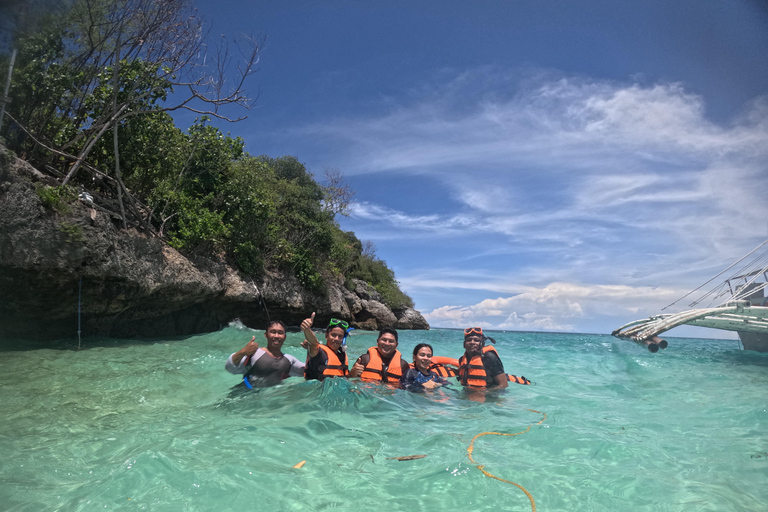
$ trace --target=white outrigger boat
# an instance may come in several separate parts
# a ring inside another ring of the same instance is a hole
[[[663,333],[681,325],[690,325],[737,332],[744,349],[768,353],[768,298],[765,293],[768,286],[768,239],[759,246],[716,276],[671,304],[666,309],[694,293],[746,260],[752,257],[721,283],[688,305],[693,308],[708,300],[709,304],[726,297],[719,305],[692,309],[673,314],[660,314],[644,319],[631,322],[612,332],[613,336],[631,341],[647,347],[653,353],[668,346],[668,342],[658,336]]]

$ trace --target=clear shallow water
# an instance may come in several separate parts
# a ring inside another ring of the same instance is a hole
[[[506,395],[481,403],[469,400],[458,386],[441,394],[419,395],[337,380],[321,383],[290,379],[284,385],[245,394],[229,394],[238,379],[222,368],[227,355],[243,346],[253,333],[230,326],[220,332],[183,339],[134,343],[88,340],[86,350],[40,350],[3,352],[0,361],[0,509],[13,511],[148,510],[316,510],[357,511],[383,506],[388,510],[531,510],[529,500],[519,488],[484,476],[467,458],[467,447],[475,434],[485,431],[519,433],[543,417],[528,408],[547,413],[545,422],[516,437],[483,436],[475,442],[473,457],[493,475],[519,483],[531,493],[539,511],[652,510],[754,511],[768,508],[768,355],[740,351],[736,341],[671,339],[669,348],[656,354],[610,336],[511,332],[493,334],[507,371],[533,380],[534,386],[511,385]],[[432,343],[438,355],[457,357],[462,353],[460,331],[437,330],[401,333],[400,350],[407,355],[420,341]],[[352,359],[374,343],[374,332],[351,336],[348,351]],[[303,358],[300,334],[290,334],[284,351]],[[386,458],[426,453],[426,458],[403,462]],[[304,459],[307,464],[299,470],[291,467]]]

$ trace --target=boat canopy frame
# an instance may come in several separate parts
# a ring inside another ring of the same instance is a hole
[[[662,309],[663,311],[696,292],[752,255],[757,253],[754,257],[732,275],[691,303],[691,309],[671,314],[659,314],[644,319],[632,321],[613,331],[613,336],[646,346],[650,351],[655,352],[669,344],[658,336],[680,325],[690,325],[730,331],[755,333],[768,335],[768,299],[764,291],[768,286],[768,239],[723,271],[703,284]],[[709,297],[711,302],[727,294],[727,299],[714,307],[693,308]]]

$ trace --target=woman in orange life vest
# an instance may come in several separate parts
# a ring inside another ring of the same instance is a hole
[[[485,347],[485,337],[481,327],[472,327],[464,330],[465,339],[464,344],[465,354],[459,358],[459,367],[458,378],[460,383],[464,386],[477,389],[490,388],[502,389],[508,387],[508,377],[504,370],[503,365],[497,353],[493,347]]]
[[[436,372],[432,370],[432,357],[433,351],[431,345],[424,343],[416,345],[413,351],[413,367],[406,372],[400,382],[400,387],[409,391],[419,392],[425,389],[433,389],[440,386],[450,384],[447,380],[439,376]]]
[[[367,352],[359,357],[350,370],[350,377],[361,377],[362,381],[373,382],[383,382],[390,385],[399,386],[400,380],[410,367],[397,349],[398,343],[398,335],[396,330],[389,328],[383,328],[379,333],[376,346],[369,348]]]
[[[350,330],[348,322],[332,318],[325,332],[326,343],[322,346],[312,330],[315,315],[314,311],[310,318],[305,319],[300,325],[308,344],[308,353],[305,368],[305,379],[310,380],[314,379],[322,381],[327,377],[347,377],[349,373],[348,367],[347,356],[342,346]]]

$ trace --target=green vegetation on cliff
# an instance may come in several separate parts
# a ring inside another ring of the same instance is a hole
[[[400,290],[393,271],[351,232],[342,232],[334,216],[345,213],[352,193],[332,169],[327,186],[321,185],[296,157],[252,156],[246,152],[243,139],[223,133],[210,123],[213,118],[229,119],[235,107],[249,106],[242,81],[254,72],[259,43],[250,39],[241,48],[244,58],[235,74],[208,74],[218,66],[201,64],[202,23],[186,0],[78,0],[66,3],[53,2],[62,12],[31,28],[18,26],[13,45],[18,49],[6,118],[0,132],[10,148],[62,182],[63,189],[43,189],[37,192],[48,207],[60,212],[64,202],[74,200],[73,188],[90,193],[97,204],[114,212],[124,226],[130,225],[162,238],[185,254],[225,259],[249,275],[259,275],[272,268],[292,272],[306,288],[322,291],[326,279],[363,279],[381,293],[385,303],[394,309],[412,306],[412,300]],[[169,112],[186,108],[202,115],[186,131],[177,127]],[[0,69],[8,69],[10,53],[0,56]]]

